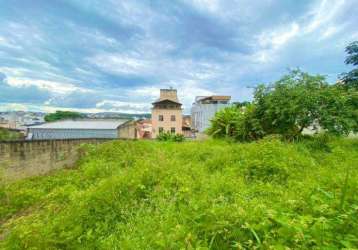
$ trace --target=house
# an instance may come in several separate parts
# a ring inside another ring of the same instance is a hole
[[[192,125],[192,129],[197,132],[201,133],[205,131],[210,125],[210,121],[214,116],[216,112],[228,106],[229,106],[231,97],[229,96],[214,95],[212,96],[200,96],[196,97],[195,101],[192,106],[191,111]]]
[[[158,100],[152,103],[153,106],[152,111],[152,137],[155,138],[162,132],[167,132],[179,134],[182,134],[182,105],[179,101],[177,95],[177,90],[172,88],[168,89],[160,89],[160,96]]]
[[[124,123],[118,127],[118,134],[119,138],[124,139],[150,139],[152,136],[152,125],[151,120],[147,119],[141,119],[137,121],[132,120]]]
[[[118,127],[122,124],[128,120],[102,120],[94,119],[92,120],[66,120],[46,123],[39,125],[29,126],[27,129],[27,139],[33,140],[48,139],[65,139],[102,138],[106,138],[113,139],[118,138]]]

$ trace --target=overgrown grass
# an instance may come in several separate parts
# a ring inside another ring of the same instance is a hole
[[[23,136],[20,132],[14,131],[8,130],[10,129],[2,128],[0,126],[0,141],[3,140],[5,141],[10,140],[17,140],[22,138]]]
[[[84,148],[86,154],[76,169],[59,171],[52,175],[24,180],[0,187],[0,248],[9,249],[289,249],[355,249],[358,245],[358,169],[358,139],[323,139],[305,140],[291,145],[274,139],[265,139],[257,142],[242,144],[219,141],[173,143],[169,142],[123,141],[111,142],[96,146],[88,145]]]

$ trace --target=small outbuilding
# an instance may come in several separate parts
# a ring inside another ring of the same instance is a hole
[[[31,140],[52,139],[79,139],[88,138],[113,139],[118,138],[118,127],[128,120],[115,120],[105,119],[101,120],[97,119],[91,119],[89,120],[67,120],[45,123],[40,125],[30,126],[27,129],[27,139]]]
[[[151,120],[145,119],[140,119],[142,120],[132,121],[128,121],[122,124],[118,127],[118,132],[119,138],[124,139],[151,139],[152,137],[152,125]]]

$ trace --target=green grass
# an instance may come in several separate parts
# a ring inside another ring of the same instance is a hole
[[[12,131],[4,128],[0,128],[0,141],[2,140],[6,141],[7,140],[17,140],[22,138],[23,137],[20,132]]]
[[[24,180],[0,187],[0,248],[9,249],[355,249],[358,245],[358,139],[305,140],[291,145],[274,139],[266,139],[255,143],[240,144],[221,141],[189,142],[180,143],[143,141],[122,141],[110,142],[97,146],[87,145],[82,149],[87,153],[75,169],[58,171],[51,175]]]

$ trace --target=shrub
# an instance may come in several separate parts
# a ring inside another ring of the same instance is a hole
[[[162,132],[157,136],[157,140],[161,141],[165,141],[180,142],[184,141],[185,139],[184,135],[180,134],[176,134],[168,132]]]
[[[211,121],[211,125],[207,131],[207,133],[215,138],[230,138],[241,141],[249,141],[256,140],[263,137],[264,133],[262,129],[258,119],[255,118],[255,105],[250,104],[243,107],[232,106],[223,109],[217,112],[214,117]]]

